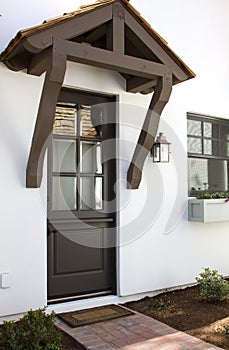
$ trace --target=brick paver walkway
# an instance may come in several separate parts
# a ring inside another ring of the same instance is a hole
[[[156,320],[139,313],[133,315],[109,321],[102,322],[86,326],[71,328],[59,319],[55,320],[58,327],[70,335],[83,345],[89,350],[112,350],[116,349],[129,350],[216,350],[222,349],[215,346],[204,342],[185,333],[176,330]]]

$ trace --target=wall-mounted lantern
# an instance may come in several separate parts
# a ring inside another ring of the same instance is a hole
[[[165,135],[162,134],[164,133],[159,133],[159,135],[156,140],[151,150],[151,154],[153,158],[153,162],[169,162],[170,147],[170,143],[167,140]]]

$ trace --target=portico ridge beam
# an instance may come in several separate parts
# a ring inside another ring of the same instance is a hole
[[[158,82],[155,88],[155,91],[152,97],[146,116],[135,150],[128,170],[127,177],[127,188],[132,189],[138,189],[141,181],[142,176],[142,172],[145,160],[152,147],[157,134],[159,123],[160,117],[162,112],[170,97],[172,89],[172,74],[173,73],[169,72],[162,77],[158,78]]]
[[[68,60],[88,65],[129,74],[135,76],[137,76],[150,79],[155,80],[155,76],[162,76],[166,74],[168,70],[167,66],[161,63],[153,62],[147,60],[126,55],[121,53],[93,47],[87,44],[83,43],[80,44],[63,39],[59,38],[54,38],[54,45],[58,52],[62,52],[66,54]]]
[[[47,69],[39,106],[36,123],[34,131],[26,173],[26,187],[31,188],[37,188],[41,185],[43,169],[44,158],[48,140],[53,130],[53,124],[57,100],[63,83],[66,69],[66,56],[60,52],[56,51],[54,45],[52,53]]]

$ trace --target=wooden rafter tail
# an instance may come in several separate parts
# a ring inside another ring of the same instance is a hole
[[[138,189],[141,181],[142,175],[143,166],[146,158],[152,147],[158,131],[158,127],[161,114],[165,106],[169,100],[172,89],[172,74],[168,72],[168,74],[158,78],[158,82],[157,84],[148,110],[146,116],[135,150],[128,170],[127,177],[127,187],[130,189]]]
[[[45,50],[38,54],[33,56],[28,67],[28,74],[39,76],[46,71],[48,65],[51,59],[52,55],[52,48],[49,48]]]
[[[31,188],[35,188],[40,187],[42,179],[43,167],[45,153],[48,140],[53,130],[53,122],[57,100],[63,83],[66,67],[66,56],[60,52],[56,51],[55,43],[53,49],[52,59],[47,70],[42,93],[34,132],[32,142],[27,168],[26,177],[26,187]]]

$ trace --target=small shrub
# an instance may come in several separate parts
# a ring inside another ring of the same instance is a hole
[[[166,301],[165,301],[161,298],[157,299],[156,298],[153,302],[152,307],[156,309],[166,309],[170,307],[171,307],[171,302],[170,300]]]
[[[48,315],[45,313],[45,309],[39,309],[34,311],[30,310],[25,316],[16,323],[12,322],[5,322],[0,333],[0,350],[60,350],[61,335],[57,330],[54,324],[54,320],[55,316],[54,312]]]
[[[201,283],[200,284],[200,294],[203,298],[209,302],[213,302],[220,301],[224,300],[228,298],[229,290],[229,284],[225,279],[224,281],[223,275],[219,274],[217,270],[212,270],[209,268],[205,268],[203,272],[198,275],[201,277],[196,278],[197,282]]]

